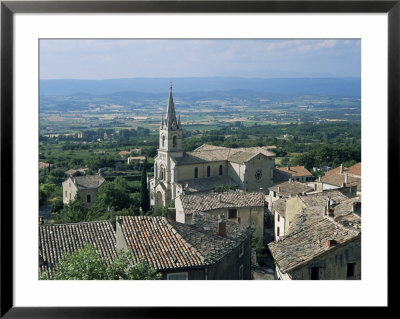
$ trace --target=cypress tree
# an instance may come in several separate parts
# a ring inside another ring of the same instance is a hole
[[[143,164],[142,174],[141,183],[141,199],[140,204],[143,213],[149,211],[150,207],[150,203],[149,192],[147,186],[147,173],[146,169],[147,163],[147,158],[146,158]]]

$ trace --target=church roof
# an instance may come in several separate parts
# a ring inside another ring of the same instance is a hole
[[[78,176],[72,177],[72,179],[74,183],[77,187],[79,189],[96,188],[100,187],[104,182],[105,184],[105,180],[102,176],[98,175],[86,175],[82,176]]]
[[[188,193],[195,192],[201,192],[210,191],[213,187],[221,185],[235,186],[239,185],[230,178],[231,177],[223,176],[212,176],[214,177],[209,177],[197,179],[192,179],[178,182],[184,186],[187,185],[187,187],[185,187],[185,191],[190,192]]]
[[[288,175],[297,177],[300,176],[312,176],[312,173],[307,170],[304,166],[288,166],[286,167],[277,167],[274,169],[278,170],[283,173],[288,174]]]
[[[168,102],[167,108],[166,119],[162,119],[162,127],[164,127],[164,126],[169,129],[175,129],[180,128],[180,121],[177,120],[175,111],[173,98],[172,93],[172,84],[170,87]]]
[[[182,157],[174,158],[177,163],[182,165],[187,164],[192,164],[209,162],[214,161],[229,161],[237,163],[243,163],[260,153],[268,157],[274,157],[275,153],[270,152],[264,147],[235,148],[228,148],[220,146],[216,146],[204,144],[191,152],[185,152]]]

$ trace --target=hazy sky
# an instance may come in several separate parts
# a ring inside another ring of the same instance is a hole
[[[97,40],[40,40],[40,79],[100,79],[146,77],[163,77],[167,78],[182,77],[235,76],[242,77],[316,77],[320,76],[345,77],[361,77],[361,40],[332,40],[328,39],[314,40],[192,40]]]

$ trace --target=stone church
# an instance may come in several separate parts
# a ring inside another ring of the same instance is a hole
[[[159,145],[158,154],[155,158],[154,167],[154,178],[149,180],[150,198],[151,206],[164,206],[181,194],[186,194],[198,192],[208,192],[215,186],[224,185],[235,186],[244,191],[267,191],[269,187],[273,185],[274,153],[270,152],[267,147],[233,148],[228,148],[220,146],[214,146],[205,144],[190,152],[183,152],[182,147],[182,127],[180,119],[176,117],[171,86],[170,88],[166,117],[162,117],[159,133]]]

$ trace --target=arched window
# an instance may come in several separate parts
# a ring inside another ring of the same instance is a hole
[[[173,136],[173,146],[174,148],[177,147],[177,136]]]
[[[194,169],[194,178],[198,178],[198,169],[196,166]]]
[[[219,175],[222,176],[223,171],[223,167],[221,164],[219,167]]]
[[[87,196],[87,203],[90,203],[91,201],[91,196],[89,193]]]
[[[165,137],[163,134],[162,139],[162,147],[165,147]]]
[[[211,174],[211,170],[210,166],[207,166],[207,176],[208,178]]]

